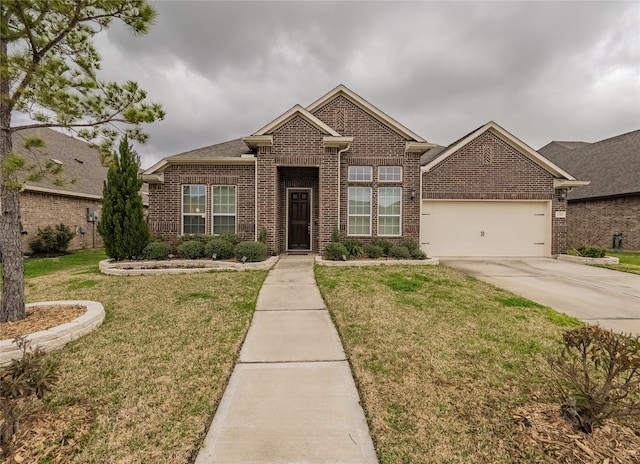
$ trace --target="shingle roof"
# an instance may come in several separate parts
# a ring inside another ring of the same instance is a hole
[[[420,163],[423,166],[427,164],[436,158],[441,152],[447,148],[448,147],[438,145],[421,154]]]
[[[543,155],[581,180],[591,181],[590,185],[582,187],[569,193],[567,198],[571,200],[613,196],[640,193],[640,130],[638,130],[593,143],[577,142],[571,142],[575,148],[568,148],[565,142],[552,142],[538,150]]]
[[[28,183],[26,189],[30,186],[70,192],[80,195],[84,194],[102,196],[103,188],[103,183],[106,178],[108,169],[102,165],[99,152],[91,147],[85,142],[47,128],[31,129],[14,132],[12,138],[14,152],[18,153],[25,157],[29,165],[39,162],[43,164],[50,160],[61,163],[63,170],[62,176],[66,183],[60,186],[53,184],[52,179],[45,176],[41,181]],[[45,146],[41,148],[35,148],[30,152],[25,149],[23,138],[28,137],[38,137],[45,142]]]
[[[178,160],[182,158],[195,159],[201,159],[205,160],[210,158],[229,157],[240,157],[243,155],[252,153],[249,148],[241,138],[205,147],[200,148],[186,152],[166,157],[165,160]]]

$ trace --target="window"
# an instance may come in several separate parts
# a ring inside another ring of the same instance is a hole
[[[182,190],[182,202],[183,224],[182,234],[205,234],[206,203],[206,185],[183,185]]]
[[[401,195],[402,189],[399,187],[380,187],[378,191],[378,235],[387,236],[401,236]]]
[[[213,234],[229,233],[236,233],[235,225],[236,221],[236,186],[214,186],[212,189],[212,222],[213,220],[212,231]]]
[[[349,187],[348,192],[348,235],[371,235],[371,187]]]
[[[349,166],[348,171],[348,181],[357,182],[361,182],[372,181],[372,166]]]
[[[402,166],[379,166],[378,171],[378,182],[402,182]]]

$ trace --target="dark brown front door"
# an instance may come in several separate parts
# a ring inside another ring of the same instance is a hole
[[[288,249],[293,250],[310,250],[310,204],[310,190],[289,190],[288,197]]]

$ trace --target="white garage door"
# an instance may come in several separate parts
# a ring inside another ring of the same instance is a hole
[[[421,227],[421,247],[430,256],[551,256],[551,201],[437,201],[423,200]]]

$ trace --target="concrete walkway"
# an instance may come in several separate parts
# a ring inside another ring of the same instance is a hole
[[[196,464],[289,463],[378,463],[352,375],[338,336],[315,282],[313,271],[314,256],[283,256],[269,274],[259,294],[256,311],[240,355],[203,446],[196,460]]]

